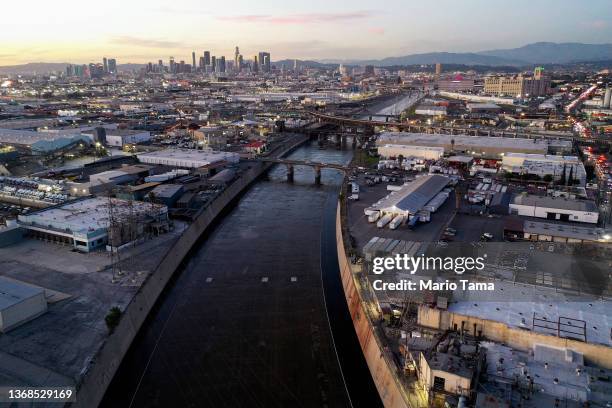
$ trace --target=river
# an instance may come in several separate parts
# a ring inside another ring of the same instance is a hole
[[[399,115],[404,111],[410,108],[424,96],[423,92],[419,91],[408,91],[410,92],[395,96],[392,99],[383,101],[370,107],[367,111],[380,115]],[[374,116],[371,120],[377,120],[384,121],[384,118]],[[370,119],[370,114],[361,117],[361,119],[367,120]]]
[[[263,180],[255,183],[197,247],[162,295],[126,355],[102,402],[103,407],[378,407],[381,403],[361,352],[346,305],[339,276],[335,245],[335,214],[338,190],[343,176],[337,171],[322,169],[322,186],[314,186],[314,173],[310,167],[296,167],[293,184],[285,181],[285,166],[275,166]],[[294,151],[290,158],[333,163],[349,163],[352,150],[321,150],[313,143]]]

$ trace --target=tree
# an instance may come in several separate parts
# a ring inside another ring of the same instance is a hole
[[[121,311],[118,307],[114,306],[109,311],[105,318],[105,322],[110,333],[112,333],[119,323],[121,316]]]
[[[546,183],[551,183],[553,180],[553,176],[549,174],[548,174],[543,177],[543,181],[548,182]]]

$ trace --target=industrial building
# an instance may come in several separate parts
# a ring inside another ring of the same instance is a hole
[[[172,207],[176,202],[182,195],[184,191],[184,186],[180,184],[161,184],[156,187],[150,192],[149,197],[156,202],[162,203],[168,207]]]
[[[536,66],[533,76],[525,76],[521,74],[514,76],[492,76],[485,78],[484,87],[484,92],[491,95],[507,95],[519,97],[534,97],[546,95],[550,90],[550,86],[551,82],[550,78],[543,73],[543,68]]]
[[[118,147],[122,147],[126,145],[130,145],[134,144],[145,143],[151,140],[150,132],[146,131],[141,131],[121,129],[110,129],[106,131],[105,137],[106,145],[111,146]]]
[[[47,311],[47,303],[45,298],[44,289],[15,280],[0,276],[0,333],[6,332],[20,325],[41,315]]]
[[[415,110],[415,115],[432,116],[447,116],[447,107],[445,106],[423,105],[419,105]]]
[[[544,241],[551,242],[572,243],[595,242],[611,242],[612,234],[606,232],[604,229],[593,227],[560,222],[540,221],[517,219],[509,219],[504,226],[504,235],[506,239],[513,240]]]
[[[400,155],[405,158],[420,158],[428,160],[437,160],[443,156],[445,148],[441,147],[418,146],[395,144],[387,144],[378,146],[378,153],[381,157],[386,159],[399,157]]]
[[[58,150],[63,149],[78,143],[91,143],[91,139],[85,135],[68,132],[66,133],[57,133],[41,132],[26,130],[17,130],[0,128],[0,144],[5,144],[25,149],[28,149],[37,154],[48,154]]]
[[[231,164],[235,164],[239,162],[239,154],[228,152],[220,152],[199,150],[177,149],[167,149],[163,150],[137,154],[138,159],[144,163],[155,164],[183,168],[197,168],[225,162]]]
[[[479,136],[435,134],[398,132],[383,132],[378,138],[376,142],[378,146],[389,144],[417,146],[425,146],[440,147],[444,148],[445,153],[455,152],[456,153],[462,152],[473,155],[496,158],[501,158],[502,155],[510,152],[521,153],[547,154],[549,149],[549,143],[545,140],[540,140],[520,138],[511,138]]]
[[[509,213],[513,215],[542,218],[553,220],[569,221],[595,224],[598,222],[599,214],[597,205],[593,201],[583,200],[576,200],[560,197],[540,196],[525,194],[518,194],[513,197],[509,207]]]
[[[427,175],[418,178],[412,182],[402,186],[398,191],[393,191],[387,196],[365,211],[379,210],[383,215],[389,214],[395,216],[401,215],[406,218],[415,215],[421,211],[447,186],[450,181],[448,177],[440,175]]]
[[[72,246],[79,251],[88,252],[104,246],[109,242],[109,228],[118,228],[117,237],[113,236],[113,246],[119,246],[142,234],[147,227],[156,228],[168,221],[167,206],[157,204],[134,201],[127,201],[113,198],[95,197],[71,202],[18,216],[18,222],[20,226],[28,230],[27,235],[32,237]],[[116,224],[111,227],[111,217]],[[137,231],[129,231],[123,230],[131,228]]]
[[[567,184],[576,184],[585,186],[587,177],[585,167],[578,157],[572,156],[564,156],[536,154],[512,153],[504,154],[502,161],[502,169],[507,172],[519,174],[527,174],[536,175],[541,178],[547,176],[551,176],[553,180],[560,181],[564,183],[571,178],[573,182]]]

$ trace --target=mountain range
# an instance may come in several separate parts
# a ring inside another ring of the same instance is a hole
[[[436,52],[417,54],[373,60],[323,60],[319,62],[328,63],[343,63],[351,65],[397,66],[440,63],[445,64],[479,65],[492,66],[528,66],[538,64],[566,64],[580,62],[612,61],[612,44],[555,43],[549,42],[537,42],[517,48],[492,50],[469,53]]]
[[[468,53],[434,52],[408,55],[374,60],[339,60],[299,61],[300,66],[319,67],[341,64],[352,65],[401,66],[442,63],[443,64],[456,64],[468,66],[515,67],[525,67],[540,64],[568,64],[582,62],[612,61],[612,44],[555,43],[551,42],[537,42],[517,48],[492,50]],[[48,63],[40,62],[0,67],[0,74],[30,74],[34,73],[39,74],[65,70],[67,63]],[[128,64],[118,64],[118,70],[132,70],[141,68],[145,64]],[[294,60],[287,59],[274,62],[275,65],[293,67]]]

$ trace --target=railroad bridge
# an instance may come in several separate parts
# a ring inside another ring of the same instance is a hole
[[[286,165],[287,171],[287,181],[293,181],[294,177],[294,166],[306,166],[313,167],[315,172],[315,184],[321,184],[321,168],[328,168],[338,170],[344,172],[346,175],[351,169],[351,167],[343,165],[330,163],[324,163],[309,161],[298,160],[267,157],[262,157],[257,159],[263,162],[267,162]]]
[[[390,120],[391,116],[386,116],[384,121],[369,120],[323,113],[311,110],[304,111],[316,119],[321,123],[333,124],[338,126],[364,130],[361,132],[356,132],[356,134],[367,136],[373,134],[376,127],[392,128],[412,133],[445,134],[457,134],[479,136],[485,136],[539,139],[568,140],[585,143],[594,143],[612,144],[612,140],[608,137],[600,135],[595,135],[590,138],[586,139],[575,134],[567,135],[548,133],[536,130],[516,130],[485,128],[451,127],[447,126],[435,126],[423,124],[412,124],[408,122],[401,122]]]

